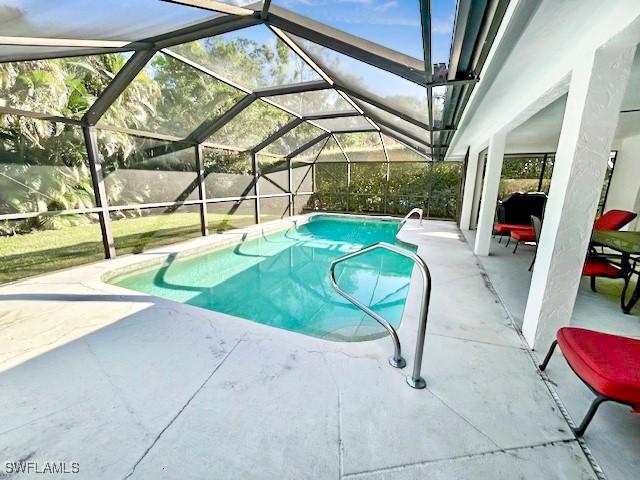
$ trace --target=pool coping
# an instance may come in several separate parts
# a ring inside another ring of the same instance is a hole
[[[162,265],[170,259],[174,260],[209,254],[265,235],[280,232],[289,228],[293,225],[304,225],[317,216],[326,216],[357,219],[390,221],[399,222],[400,218],[387,215],[365,215],[322,212],[311,212],[241,228],[229,230],[225,232],[157,247],[146,252],[128,255],[98,262],[94,264],[107,267],[98,274],[98,280],[102,286],[126,289],[151,298],[157,298],[183,305],[183,303],[120,286],[115,283],[121,278]],[[294,334],[302,335],[323,341],[335,343],[359,343],[379,340],[387,336],[386,332],[378,332],[371,334],[365,334],[349,341],[349,337],[338,334],[329,334],[323,337],[318,337],[300,332],[264,325]],[[415,264],[411,274],[409,287],[402,316],[396,330],[400,329],[406,322],[407,317],[413,314],[413,308],[408,308],[413,299],[412,293],[416,269]],[[397,241],[419,248],[418,243],[412,243],[408,238],[400,238],[400,233],[409,225],[405,223],[396,233]],[[263,324],[251,319],[229,315],[233,317],[247,322]],[[215,310],[204,309],[215,313],[223,314]],[[356,330],[363,325],[357,325]],[[147,256],[152,258],[141,258]]]
[[[309,222],[315,216],[328,216],[354,218],[373,220],[377,219],[384,220],[399,220],[399,217],[315,212],[298,215],[241,228],[228,230],[219,234],[210,235],[156,247],[145,252],[137,254],[127,254],[109,261],[116,262],[122,259],[137,258],[141,261],[133,262],[128,262],[124,265],[114,265],[100,274],[100,281],[112,285],[118,278],[162,264],[171,256],[173,260],[203,255],[245,242],[267,234],[277,233],[286,229],[293,225],[303,225]],[[154,258],[141,259],[141,255],[150,255]],[[411,245],[416,245],[400,240]],[[211,241],[202,241],[206,239]]]

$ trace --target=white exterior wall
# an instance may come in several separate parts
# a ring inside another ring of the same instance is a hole
[[[619,112],[630,72],[636,46],[615,44],[599,49],[581,62],[573,71],[551,185],[522,328],[524,336],[530,346],[546,348],[554,338],[557,329],[568,324],[573,310],[606,169],[608,159],[618,120]]]
[[[604,2],[600,0],[546,0],[539,2],[521,0],[513,4],[523,10],[531,19],[514,26],[514,32],[505,32],[507,44],[510,36],[515,43],[511,48],[502,44],[481,75],[481,80],[454,136],[448,153],[449,157],[464,156],[469,145],[479,145],[486,141],[493,132],[501,130],[509,131],[552,102],[566,93],[570,73],[579,59],[583,59],[617,33],[625,29],[640,12],[640,3],[636,0],[617,0],[613,2]],[[545,98],[546,104],[533,105],[539,98]],[[540,3],[539,7],[531,12],[531,5]]]
[[[516,0],[511,26],[504,29],[465,113],[451,144],[448,155],[454,157],[464,152],[469,145],[479,145],[500,132],[511,132],[546,107],[553,105],[569,92],[563,118],[550,194],[524,319],[523,332],[530,346],[546,348],[559,327],[568,324],[572,313],[606,165],[636,46],[640,41],[640,2],[633,0],[602,1],[598,0],[548,0],[538,1]],[[627,205],[638,202],[638,189],[617,178],[613,202],[623,201]],[[632,157],[640,142],[636,139],[627,142],[627,156]],[[622,177],[635,168],[621,159]],[[491,219],[484,215],[478,227],[487,231]],[[486,254],[483,237],[475,248],[476,254]]]
[[[629,137],[620,141],[618,147],[618,154],[605,207],[605,211],[611,209],[619,209],[628,210],[636,212],[640,212],[640,135]],[[640,230],[640,223],[637,219],[624,229]]]

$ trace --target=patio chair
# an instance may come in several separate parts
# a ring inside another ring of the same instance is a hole
[[[606,231],[617,231],[635,219],[637,214],[633,212],[622,210],[613,209],[606,212],[594,222],[593,230]],[[596,246],[590,243],[589,250],[592,253],[597,253]],[[604,253],[605,249],[601,246],[600,253]]]
[[[577,437],[582,437],[602,402],[611,401],[631,406],[634,412],[640,413],[640,340],[621,336],[608,334],[586,329],[570,327],[564,327],[559,329],[543,362],[539,367],[544,372],[557,345],[559,346],[568,364],[574,372],[596,396],[579,426],[571,429]]]
[[[531,215],[542,217],[547,198],[546,194],[542,192],[515,192],[508,195],[498,203],[496,213],[497,219],[497,223],[503,224],[520,225],[528,226]]]
[[[590,254],[588,254],[583,267],[582,275],[590,277],[590,286],[593,292],[597,292],[596,285],[596,278],[599,277],[625,280],[625,287],[629,280],[628,276],[624,272],[619,266],[609,261],[605,256]]]
[[[513,253],[515,254],[520,243],[523,242],[536,242],[536,236],[533,228],[531,226],[526,230],[515,230],[511,231],[510,237],[507,243],[507,247],[512,239],[516,241],[516,244],[514,248]]]
[[[533,233],[531,229],[530,220],[531,215],[541,217],[546,201],[546,194],[539,192],[516,192],[506,196],[503,200],[498,202],[496,209],[496,214],[497,222],[494,226],[493,234],[499,236],[499,242],[500,244],[503,236],[510,236],[512,231],[519,230],[524,230]],[[508,246],[510,242],[510,237],[506,244]]]
[[[531,226],[528,225],[512,224],[497,223],[494,225],[493,236],[499,235],[499,239],[498,243],[502,243],[501,242],[503,236],[510,236],[512,231],[520,230],[531,231]]]
[[[636,218],[637,214],[633,212],[622,210],[612,209],[603,214],[601,217],[594,222],[593,230],[605,230],[614,231],[619,230]]]

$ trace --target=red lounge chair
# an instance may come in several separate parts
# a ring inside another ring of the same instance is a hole
[[[636,218],[637,214],[632,212],[614,209],[606,212],[600,218],[594,222],[594,230],[600,230],[615,231],[619,230]]]
[[[587,256],[583,269],[582,275],[587,276],[591,278],[591,287],[592,291],[596,292],[596,278],[599,277],[611,278],[628,280],[624,273],[620,267],[610,262],[605,257],[591,256]]]
[[[559,345],[565,359],[574,372],[592,391],[596,396],[579,427],[572,430],[579,437],[583,435],[601,403],[608,401],[618,402],[632,407],[636,413],[640,413],[640,340],[616,335],[607,334],[581,328],[565,327],[558,330],[556,338],[539,368],[544,372],[557,344]]]
[[[501,241],[503,236],[510,236],[511,232],[517,230],[526,230],[528,231],[532,229],[530,225],[511,224],[499,223],[494,224],[494,236],[497,235],[499,236],[499,244]]]
[[[506,246],[508,246],[511,239],[516,240],[516,244],[512,253],[516,253],[517,248],[520,242],[536,242],[536,236],[534,231],[532,227],[528,227],[528,230],[513,230],[510,235],[510,238]]]

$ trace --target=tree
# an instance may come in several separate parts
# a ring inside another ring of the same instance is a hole
[[[89,208],[95,205],[95,201],[86,156],[86,149],[80,128],[66,124],[49,122],[36,118],[11,114],[0,116],[0,212],[9,213]],[[9,106],[24,110],[71,118],[80,118],[127,60],[122,54],[105,55],[0,64],[0,79],[4,101]],[[36,217],[12,226],[11,231],[20,231],[35,228],[52,228],[80,221],[89,221],[91,217],[74,215],[59,217]]]

